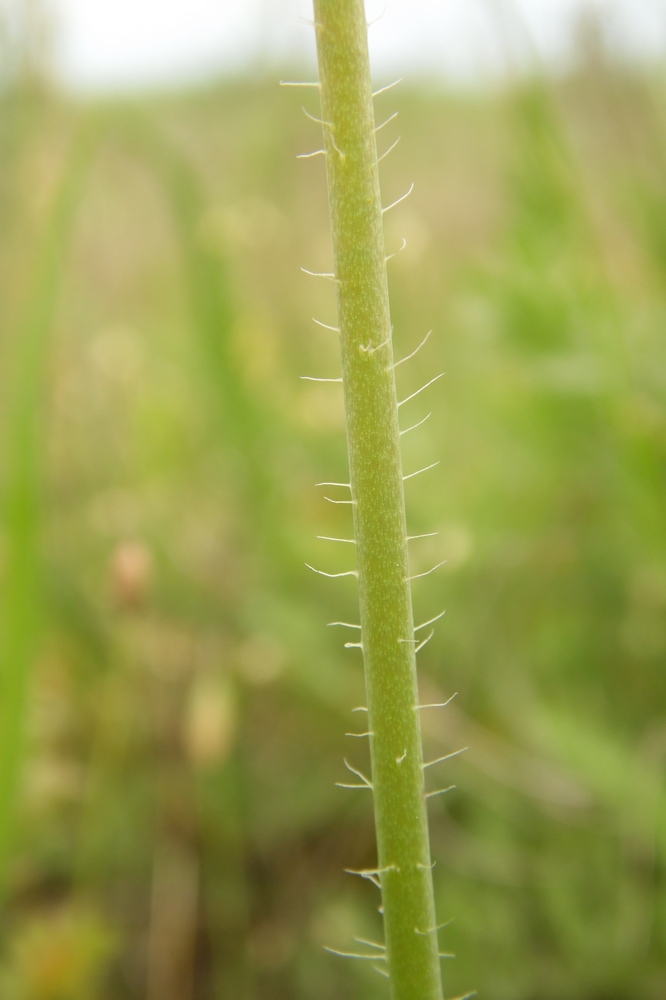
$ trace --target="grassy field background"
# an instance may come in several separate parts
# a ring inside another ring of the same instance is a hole
[[[380,935],[376,889],[342,870],[375,866],[369,798],[337,788],[346,755],[361,767],[365,751],[343,735],[359,727],[351,709],[364,702],[360,657],[327,622],[355,619],[353,583],[313,577],[304,562],[332,571],[351,568],[349,552],[314,537],[349,535],[348,511],[326,503],[317,482],[347,478],[340,386],[299,380],[301,375],[338,376],[336,336],[311,322],[336,323],[331,287],[299,272],[329,270],[330,254],[323,162],[295,160],[321,141],[299,107],[318,113],[312,95],[242,78],[163,97],[77,103],[27,76],[0,94],[0,404],[2,408],[2,710],[0,992],[4,1000],[344,1000],[387,996],[385,982],[363,963],[346,962],[323,951]],[[404,408],[405,426],[433,416],[403,441],[406,473],[440,459],[440,466],[406,486],[411,530],[440,534],[412,543],[415,572],[447,558],[441,572],[414,584],[418,620],[448,612],[420,659],[423,700],[457,699],[446,711],[423,714],[428,757],[470,746],[443,774],[458,790],[433,802],[431,821],[440,920],[456,919],[441,935],[447,997],[475,988],[488,1000],[661,1000],[666,994],[666,338],[666,89],[663,80],[596,55],[558,82],[527,78],[489,92],[455,93],[436,83],[407,84],[377,99],[381,119],[398,108],[401,142],[381,166],[385,201],[394,201],[414,179],[414,194],[386,218],[388,250],[409,246],[390,263],[396,351],[406,355],[433,329],[428,345],[399,373],[403,396],[444,370],[444,379]],[[387,148],[398,135],[397,122],[379,135]]]

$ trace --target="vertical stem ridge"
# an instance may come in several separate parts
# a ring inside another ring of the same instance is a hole
[[[364,0],[314,0],[332,235],[336,277],[347,432],[355,528],[362,637],[371,737],[372,776],[388,967],[394,1000],[441,1000],[442,996],[424,784],[406,534],[405,510],[384,241]]]

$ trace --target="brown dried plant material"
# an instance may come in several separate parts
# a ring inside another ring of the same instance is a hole
[[[147,546],[142,541],[126,541],[117,546],[111,558],[111,581],[114,604],[122,611],[137,611],[145,606],[150,591],[153,575],[153,557]]]

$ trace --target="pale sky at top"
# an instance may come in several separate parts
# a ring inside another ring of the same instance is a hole
[[[312,17],[310,0],[41,0],[51,11],[55,25],[55,59],[60,76],[71,86],[97,89],[167,84],[259,64],[283,65],[296,57],[307,64],[313,57],[313,31],[298,21]],[[396,0],[367,0],[368,18],[379,17],[371,32],[371,52],[376,76],[435,71],[457,80],[481,78],[498,70],[506,59],[506,39],[513,50],[526,56],[530,36],[542,57],[555,62],[566,59],[573,19],[587,6],[605,11],[610,42],[633,52],[662,53],[666,50],[666,0]]]

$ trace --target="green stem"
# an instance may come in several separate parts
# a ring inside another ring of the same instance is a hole
[[[362,641],[367,689],[379,874],[383,904],[387,964],[394,1000],[441,1000],[442,995],[425,796],[403,482],[378,167],[364,0],[314,0],[314,5],[338,305],[349,458],[356,541]]]

